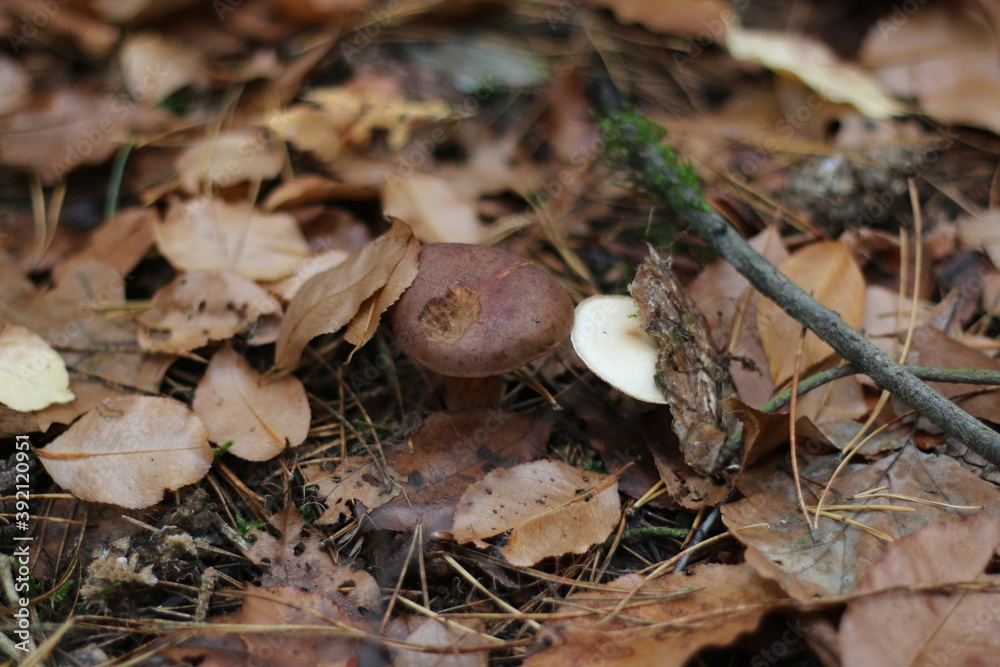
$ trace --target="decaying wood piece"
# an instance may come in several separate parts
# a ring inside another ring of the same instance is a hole
[[[725,413],[719,404],[722,399],[737,395],[722,355],[714,344],[705,318],[683,289],[672,271],[670,258],[663,259],[653,248],[638,269],[630,290],[637,303],[639,317],[645,330],[657,340],[660,346],[656,380],[667,401],[673,417],[673,429],[680,440],[680,445],[686,464],[702,473],[713,474],[726,465],[729,457],[724,447],[728,435],[736,430],[739,421],[733,415]]]

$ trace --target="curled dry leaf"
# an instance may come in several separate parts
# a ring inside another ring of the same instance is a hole
[[[849,326],[857,328],[862,322],[866,289],[865,281],[846,244],[834,241],[825,241],[806,246],[793,254],[777,268],[820,303],[837,313]],[[763,300],[757,307],[757,326],[770,366],[772,380],[776,388],[791,379],[795,362],[795,351],[803,327],[786,314],[773,301]],[[801,371],[803,375],[811,368],[824,361],[833,354],[833,349],[811,332],[807,332],[802,352]]]
[[[45,469],[59,485],[83,500],[108,503],[134,509],[148,507],[160,501],[165,490],[173,490],[201,480],[211,467],[213,455],[208,439],[208,429],[183,403],[166,397],[123,396],[108,399],[86,414],[38,454]]]
[[[712,646],[726,646],[742,634],[753,631],[765,615],[785,605],[787,598],[775,584],[759,576],[747,565],[703,564],[682,573],[670,574],[654,581],[637,574],[626,575],[597,590],[575,593],[565,600],[573,605],[557,610],[557,615],[570,610],[595,610],[593,614],[562,618],[545,624],[563,640],[531,657],[525,663],[526,667],[573,667],[577,665],[627,667],[651,666],[666,667],[686,665],[699,650]]]
[[[1000,585],[1000,576],[985,573],[1000,544],[1000,524],[995,516],[983,514],[952,523],[931,523],[890,545],[881,559],[870,568],[855,590],[858,594],[896,588],[889,594],[859,597],[850,601],[840,627],[840,644],[845,665],[994,664],[1000,648],[1000,616],[997,612],[997,593],[987,588]],[[983,587],[979,590],[927,590],[927,586],[944,585],[958,582],[975,582]],[[906,590],[910,587],[924,590]]]
[[[139,326],[138,343],[144,350],[174,352],[189,351],[202,346],[213,340],[224,340],[251,326],[262,316],[278,314],[281,310],[280,304],[262,288],[246,279],[226,271],[201,271],[181,275],[158,291],[153,299],[154,306],[136,317]]]
[[[228,452],[245,459],[255,461],[267,461],[280,453],[288,446],[297,446],[305,440],[309,427],[311,415],[305,388],[297,378],[290,376],[267,380],[230,347],[226,346],[217,351],[195,391],[193,409],[209,429],[210,439],[218,444],[234,441]]]
[[[547,557],[573,553],[582,553],[595,544],[604,541],[618,523],[621,511],[616,480],[612,481],[606,476],[584,470],[559,461],[542,460],[521,464],[508,469],[494,470],[483,479],[470,486],[458,501],[452,531],[455,540],[461,543],[472,541],[482,549],[490,545],[485,540],[503,533],[508,533],[500,542],[499,552],[513,565],[530,566]]]
[[[324,201],[342,201],[375,199],[378,194],[376,190],[357,185],[346,183],[315,174],[306,174],[288,182],[282,183],[273,189],[263,203],[262,208],[267,211],[279,210]]]
[[[182,189],[190,195],[201,191],[203,184],[225,187],[242,182],[258,182],[271,179],[279,175],[284,157],[272,143],[268,132],[264,129],[244,128],[202,138],[190,146],[178,156],[175,165],[181,180]]]
[[[381,290],[386,289],[386,297],[376,296],[378,307],[387,308],[409,285],[415,275],[419,245],[407,224],[394,219],[390,230],[354,252],[342,263],[309,279],[298,291],[288,306],[278,334],[275,365],[278,369],[289,370],[297,364],[305,345],[314,337],[339,330],[360,314],[362,323],[353,335],[358,346],[367,340],[361,333],[373,332],[381,313],[373,308],[363,309],[366,301]]]
[[[74,400],[75,396],[69,387],[69,376],[63,359],[44,339],[23,326],[8,324],[0,328],[0,402],[17,411],[28,412],[40,410],[54,403],[64,403]]]
[[[156,226],[157,245],[174,267],[182,271],[229,270],[251,280],[277,280],[292,274],[310,254],[308,246],[294,218],[288,213],[261,213],[245,203],[230,204],[220,200],[201,197],[185,201],[175,200],[171,202],[164,221]]]

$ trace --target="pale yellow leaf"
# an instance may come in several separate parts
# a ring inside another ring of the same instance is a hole
[[[840,60],[832,50],[817,38],[793,33],[747,29],[734,22],[726,28],[725,43],[733,58],[754,62],[774,71],[792,74],[828,101],[851,104],[869,118],[882,119],[906,113],[903,105],[885,93],[875,78],[858,65]]]
[[[607,476],[587,471],[559,461],[544,460],[520,464],[508,469],[499,468],[489,473],[484,479],[469,486],[458,502],[452,532],[459,543],[473,541],[477,546],[486,547],[485,539],[510,531],[499,551],[513,565],[530,566],[547,557],[586,551],[589,547],[606,539],[620,519],[620,505],[616,482],[607,483]]]
[[[386,214],[406,220],[411,224],[418,239],[422,242],[480,243],[489,232],[488,228],[480,222],[476,208],[476,198],[464,195],[457,190],[453,181],[432,174],[414,173],[406,177],[394,175],[387,179],[383,195],[383,207]]]
[[[20,325],[9,324],[0,329],[0,402],[17,411],[26,412],[41,410],[52,404],[72,401],[75,397],[69,386],[69,376],[62,358],[45,340],[30,330]]]
[[[155,226],[158,247],[174,267],[183,271],[228,270],[252,280],[277,280],[292,274],[311,253],[294,217],[286,213],[262,213],[243,203],[229,204],[224,201],[200,197],[191,200],[171,202],[164,221]]]
[[[57,484],[83,500],[108,503],[132,509],[148,507],[160,501],[165,490],[173,490],[201,480],[212,465],[213,457],[206,426],[181,402],[164,397],[122,396],[108,399],[86,414],[38,454],[43,466]]]
[[[340,264],[309,279],[298,291],[289,304],[278,334],[275,357],[275,368],[288,371],[297,363],[306,344],[315,336],[340,330],[353,318],[366,300],[386,285],[396,266],[409,251],[414,236],[406,223],[396,220],[388,232],[363,246]]]
[[[262,288],[249,280],[225,271],[204,271],[182,274],[154,294],[154,306],[137,316],[139,346],[146,350],[172,352],[191,351],[213,340],[224,340],[242,331],[262,317],[281,313],[280,303]]]
[[[793,254],[777,268],[818,302],[838,313],[849,326],[856,328],[860,326],[864,310],[866,286],[863,276],[846,245],[836,241],[825,241],[806,246]],[[757,325],[763,347],[769,363],[773,385],[778,387],[791,378],[794,369],[796,349],[802,326],[786,314],[772,301],[763,298],[758,306]],[[833,353],[833,349],[809,331],[803,346],[801,369],[803,375],[811,368],[825,360]]]
[[[290,376],[267,380],[230,347],[226,346],[217,351],[195,391],[193,409],[209,429],[210,439],[219,445],[233,440],[233,445],[228,451],[236,456],[253,461],[267,461],[280,453],[288,446],[297,446],[306,439],[310,422],[310,410],[304,386],[297,378]]]

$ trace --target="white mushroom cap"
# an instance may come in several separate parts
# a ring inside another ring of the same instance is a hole
[[[657,342],[644,331],[638,318],[635,300],[629,296],[599,295],[587,298],[577,305],[571,337],[574,348],[587,367],[603,380],[629,396],[641,401],[663,404],[668,403],[654,381],[659,349]]]

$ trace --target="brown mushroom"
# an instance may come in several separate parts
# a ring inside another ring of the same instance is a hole
[[[421,248],[417,278],[392,308],[391,321],[399,344],[413,359],[445,377],[445,404],[453,408],[474,405],[498,405],[502,386],[500,376],[544,355],[568,337],[573,323],[573,303],[558,283],[541,269],[515,254],[494,247],[460,244],[426,244]]]

